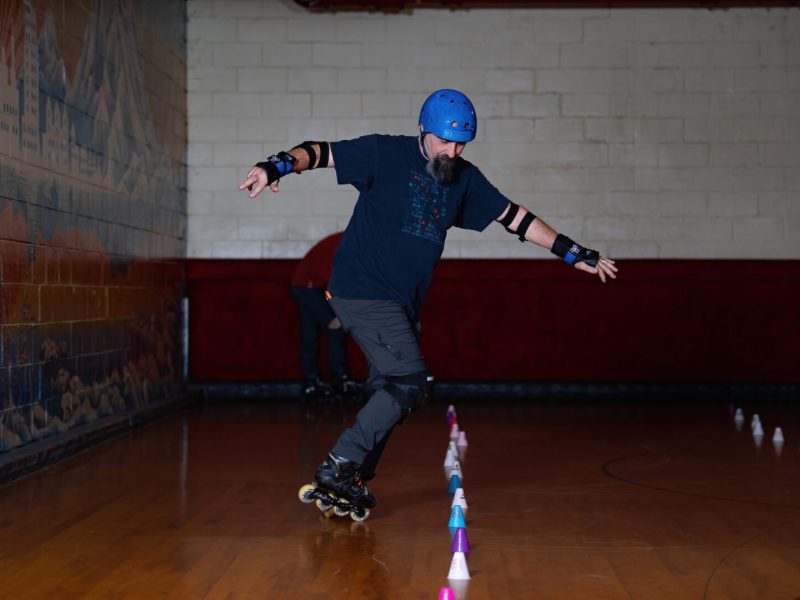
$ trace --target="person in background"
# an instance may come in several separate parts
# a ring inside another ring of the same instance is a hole
[[[300,319],[300,361],[303,378],[301,392],[303,398],[307,400],[321,400],[349,396],[355,392],[356,385],[348,378],[345,343],[345,333],[340,322],[329,305],[325,296],[325,292],[332,268],[334,255],[344,232],[338,232],[323,239],[313,246],[297,265],[291,277],[291,293],[297,305]],[[320,332],[324,328],[327,333],[327,355],[332,377],[330,383],[322,380],[317,362]]]

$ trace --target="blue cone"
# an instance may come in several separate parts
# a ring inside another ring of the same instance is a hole
[[[455,494],[456,490],[461,487],[462,487],[459,475],[453,474],[450,478],[449,486],[448,491],[451,495]]]
[[[450,519],[448,525],[450,529],[466,528],[466,524],[463,513],[460,506],[457,505],[453,507]]]

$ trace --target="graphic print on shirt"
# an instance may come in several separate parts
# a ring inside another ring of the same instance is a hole
[[[411,170],[408,182],[410,207],[402,226],[402,232],[428,240],[444,244],[447,226],[447,199],[448,189],[438,185],[431,177]]]

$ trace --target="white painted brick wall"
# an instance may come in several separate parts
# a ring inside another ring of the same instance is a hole
[[[414,134],[420,102],[437,87],[458,87],[472,97],[479,113],[479,139],[467,147],[465,157],[477,164],[499,189],[572,237],[619,258],[800,258],[800,12],[795,8],[702,10],[684,9],[580,9],[414,10],[400,14],[350,12],[311,14],[289,0],[188,0],[189,257],[298,258],[318,239],[346,225],[357,193],[336,185],[332,170],[287,178],[277,195],[266,193],[254,200],[236,188],[251,165],[263,157],[308,139],[343,139],[373,132]],[[547,251],[517,243],[496,224],[482,234],[451,230],[445,257],[548,257]]]

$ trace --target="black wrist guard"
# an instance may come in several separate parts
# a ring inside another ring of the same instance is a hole
[[[268,177],[268,186],[286,174],[293,172],[295,160],[296,161],[295,157],[286,152],[282,151],[275,155],[268,156],[267,161],[256,163],[256,166],[264,169]]]
[[[577,263],[584,262],[589,266],[596,267],[599,257],[599,253],[595,250],[585,248],[572,240],[563,234],[558,234],[550,252],[563,259],[568,264],[573,265]]]

